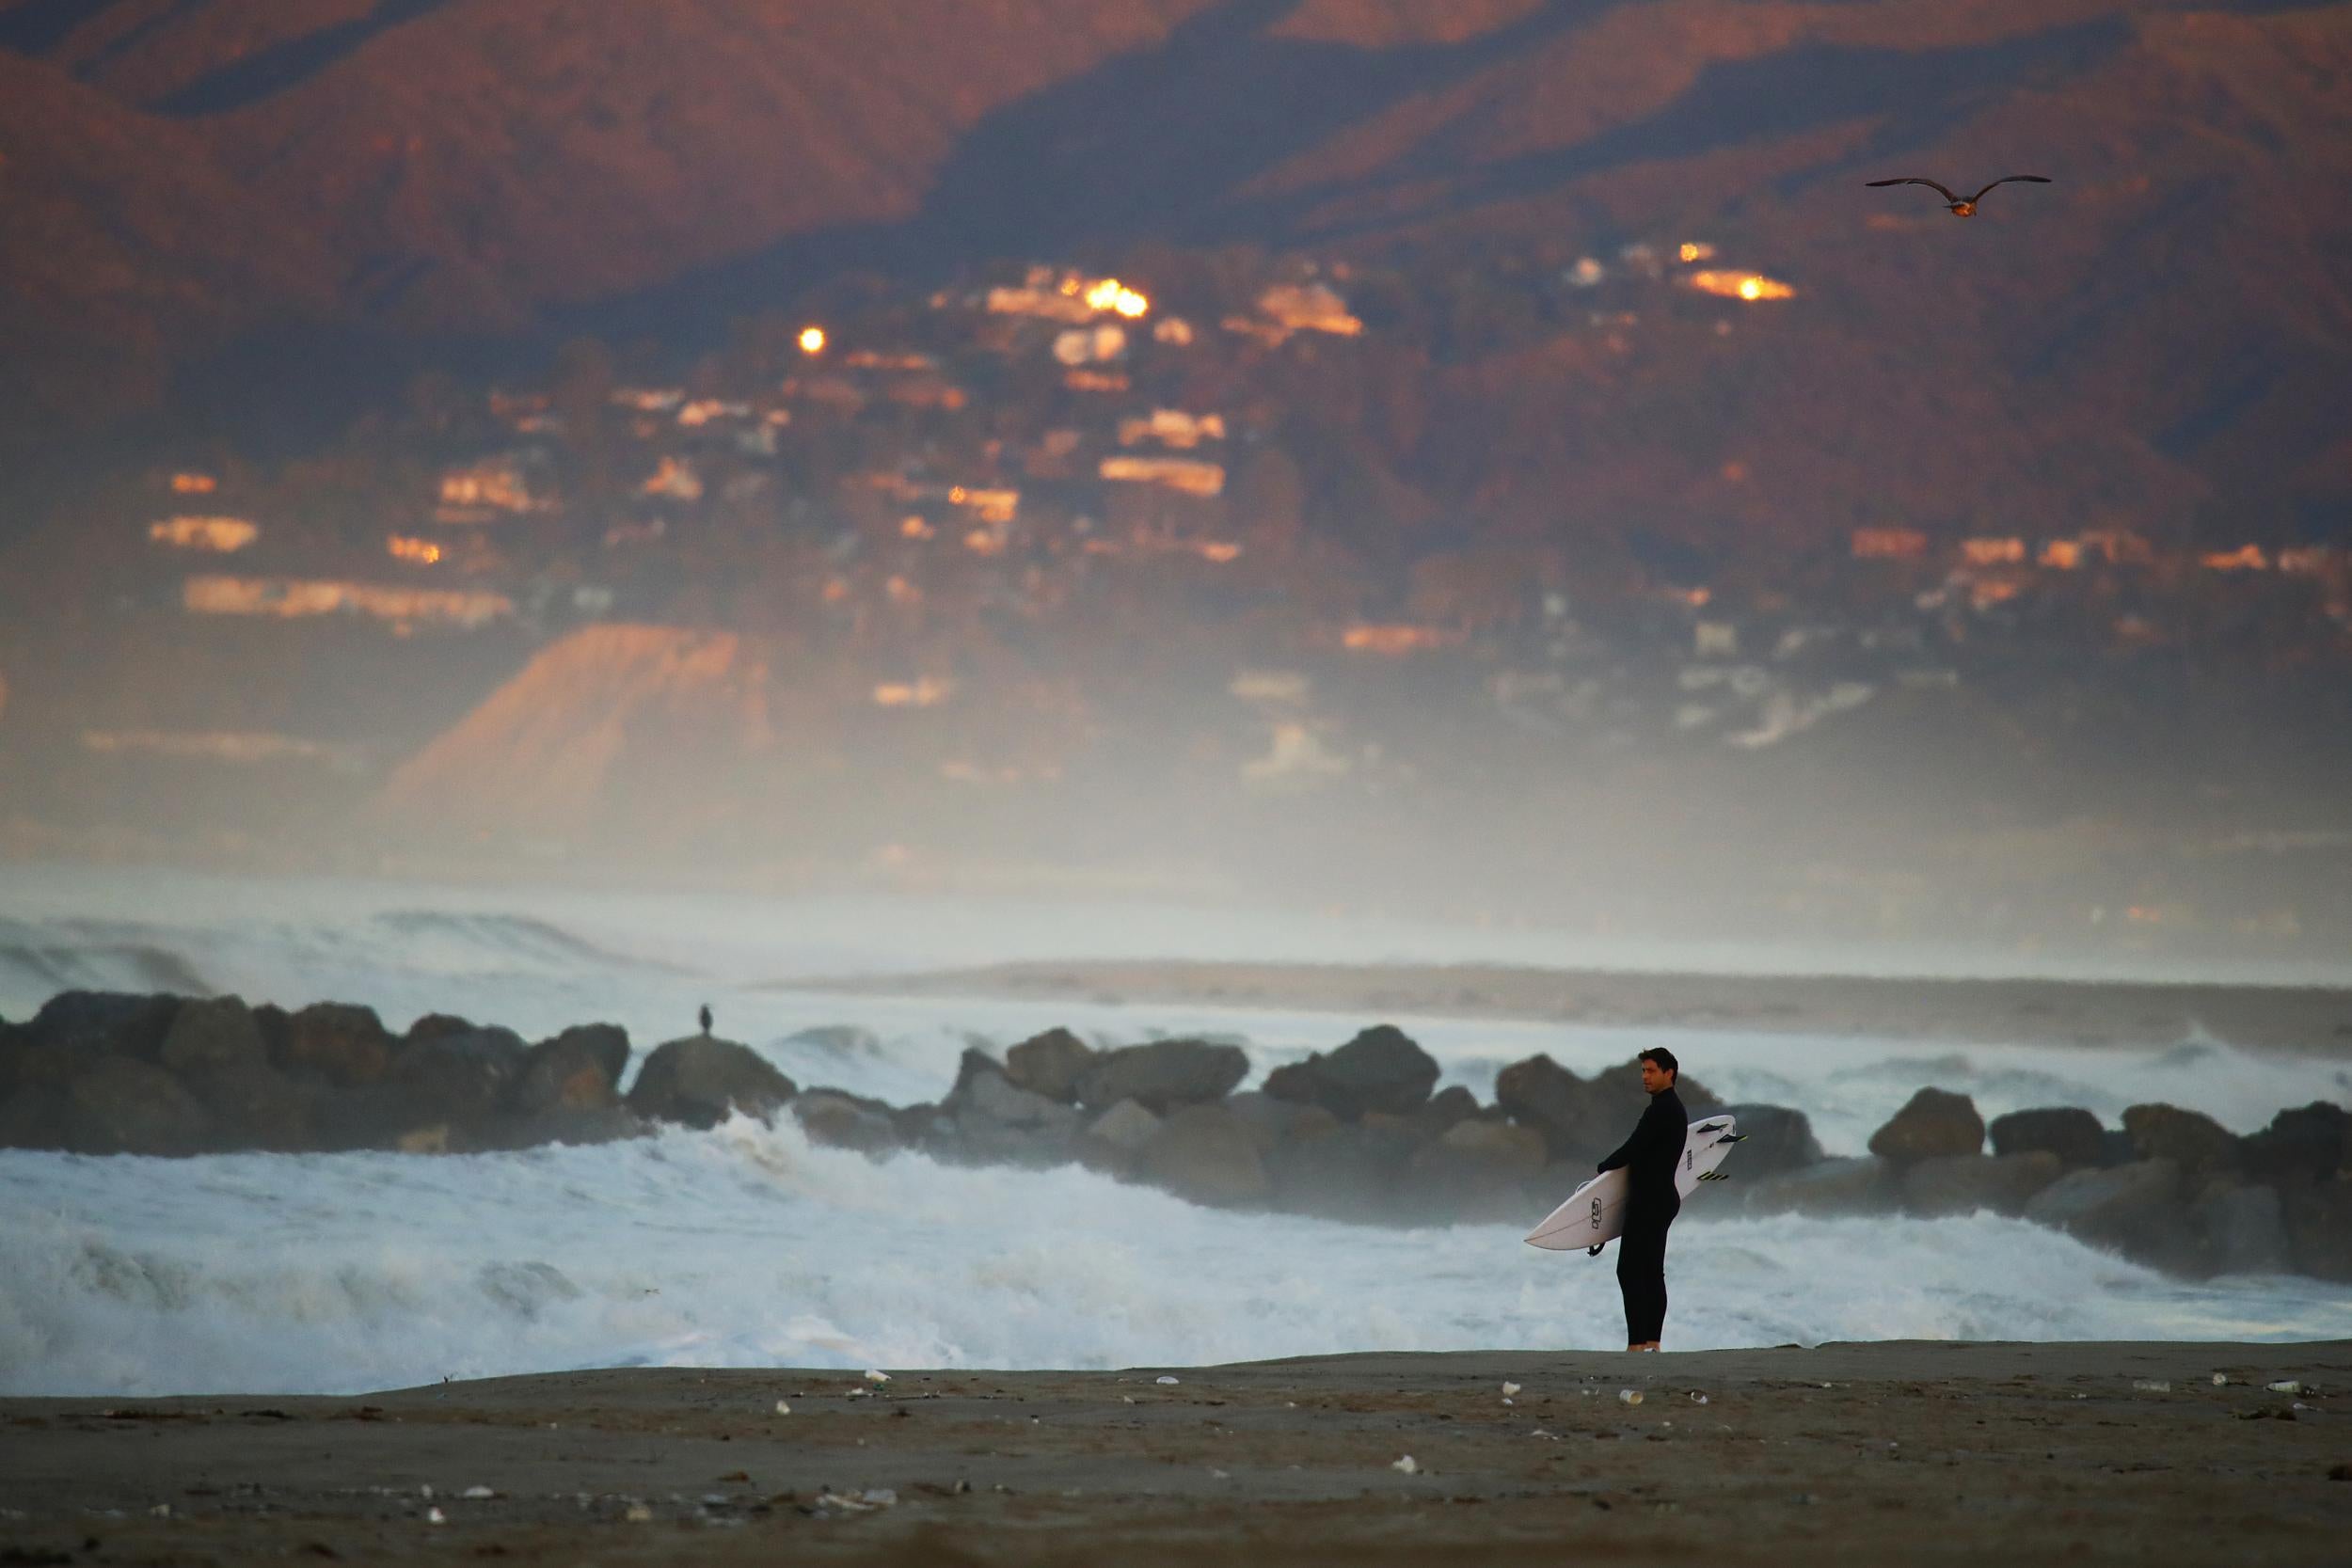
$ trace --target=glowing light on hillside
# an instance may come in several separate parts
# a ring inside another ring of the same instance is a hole
[[[1704,242],[1683,242],[1678,248],[1678,259],[1686,264],[1711,259],[1716,253],[1716,246]]]
[[[2259,546],[2248,544],[2233,551],[2207,553],[2201,557],[2201,562],[2208,570],[2227,572],[2248,570],[2259,571],[2267,569],[2269,563],[2265,555]]]
[[[209,494],[217,488],[217,481],[213,475],[196,472],[183,472],[173,474],[170,483],[173,492],[183,494]]]
[[[805,355],[815,356],[822,353],[827,345],[827,335],[821,326],[812,325],[803,328],[799,335],[798,342],[801,349]]]
[[[930,707],[945,702],[952,690],[952,682],[924,675],[914,682],[893,682],[878,684],[873,689],[873,701],[878,705],[888,707]]]
[[[1214,563],[1228,563],[1237,559],[1241,553],[1241,545],[1227,541],[1204,541],[1198,546],[1198,552],[1201,558]]]
[[[152,541],[181,548],[227,554],[248,547],[258,537],[258,527],[246,520],[233,517],[181,515],[152,523],[148,533]]]
[[[927,541],[935,537],[936,531],[926,519],[919,515],[910,515],[902,520],[899,531],[903,538],[917,541]]]
[[[1692,287],[1709,294],[1752,302],[1794,298],[1797,292],[1788,284],[1758,274],[1715,270],[1703,270],[1690,275],[1689,281]]]
[[[1346,627],[1343,637],[1343,646],[1350,651],[1390,656],[1396,656],[1445,646],[1457,639],[1441,628],[1422,626],[1393,624],[1359,624]]]
[[[1129,319],[1139,318],[1149,310],[1149,301],[1143,294],[1123,285],[1117,278],[1104,278],[1094,283],[1087,289],[1084,296],[1087,304],[1097,311],[1111,311]]]
[[[388,551],[393,558],[421,564],[435,564],[443,558],[443,550],[439,545],[431,541],[411,536],[390,535],[387,542]]]

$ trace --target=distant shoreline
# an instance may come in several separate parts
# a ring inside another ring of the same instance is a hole
[[[2352,989],[2208,983],[1727,974],[1553,969],[1502,965],[1357,965],[1133,960],[1030,961],[892,975],[785,980],[762,989],[930,998],[963,996],[1061,1002],[1205,1006],[1344,1013],[1370,1021],[1408,1016],[1527,1021],[1592,1027],[1731,1029],[1943,1042],[2150,1047],[2216,1039],[2242,1049],[2352,1057]]]
[[[774,1562],[1558,1563],[1569,1540],[1578,1560],[1865,1561],[2216,1561],[2308,1563],[2340,1552],[2348,1465],[2334,1421],[2352,1370],[2352,1341],[2273,1344],[1879,1342],[1633,1355],[1597,1350],[1338,1354],[1213,1367],[1082,1371],[897,1369],[873,1383],[850,1370],[641,1368],[512,1376],[362,1395],[0,1400],[13,1440],[0,1483],[10,1560],[277,1560]]]

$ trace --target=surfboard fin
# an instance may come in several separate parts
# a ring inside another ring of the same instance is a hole
[[[1719,1132],[1724,1124],[1718,1123],[1694,1128],[1691,1131],[1697,1135],[1708,1135]],[[1729,1138],[1722,1141],[1734,1141]]]
[[[1723,1137],[1717,1141],[1724,1145],[1734,1144],[1747,1140],[1749,1135],[1735,1132]]]
[[[1588,1256],[1595,1257],[1598,1256],[1603,1249],[1604,1244],[1597,1244],[1588,1248]]]

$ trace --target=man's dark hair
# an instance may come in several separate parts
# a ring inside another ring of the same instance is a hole
[[[1668,1049],[1661,1047],[1645,1049],[1638,1053],[1637,1061],[1649,1061],[1654,1063],[1662,1070],[1678,1077],[1678,1064],[1673,1053]]]

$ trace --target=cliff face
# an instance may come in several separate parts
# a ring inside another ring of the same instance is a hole
[[[451,838],[484,831],[548,843],[625,831],[660,840],[665,832],[684,832],[741,802],[734,784],[773,744],[767,696],[769,668],[739,636],[662,626],[614,625],[585,627],[541,650],[521,672],[390,776],[373,805],[378,818]]]

